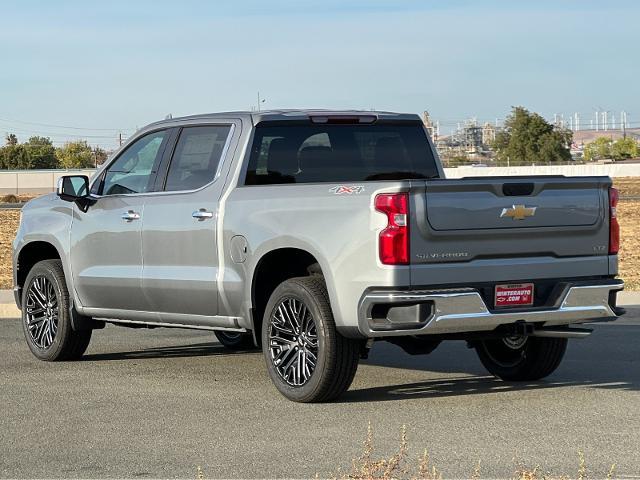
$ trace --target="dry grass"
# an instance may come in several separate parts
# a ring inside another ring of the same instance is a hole
[[[619,205],[618,214],[621,227],[622,243],[620,253],[620,277],[626,281],[626,290],[640,290],[640,200],[622,200]],[[19,214],[16,210],[0,210],[0,289],[12,288],[11,244],[18,226]],[[620,191],[622,197],[627,196],[640,196],[640,177],[615,179],[615,185]],[[20,202],[31,197],[20,195]]]
[[[28,194],[20,194],[18,195],[14,194],[8,194],[0,197],[0,203],[15,203],[26,202],[36,197],[38,195]]]
[[[402,426],[398,451],[388,458],[377,458],[373,455],[374,447],[374,438],[371,424],[369,424],[366,437],[363,443],[363,452],[361,456],[352,460],[351,468],[347,471],[338,470],[336,474],[329,477],[334,480],[368,480],[372,479],[381,480],[401,479],[422,480],[442,480],[444,473],[432,463],[426,450],[414,461],[410,460],[406,427]],[[532,468],[524,465],[515,466],[511,478],[515,480],[567,480],[573,478],[580,480],[586,480],[589,473],[583,453],[578,451],[578,466],[575,477],[566,474],[557,476],[538,466]],[[468,478],[476,480],[482,478],[481,463],[479,460],[473,469],[470,468]],[[607,480],[614,478],[615,464],[608,468]],[[321,478],[317,474],[315,478]],[[203,472],[198,470],[199,475]]]
[[[409,444],[406,425],[401,427],[399,446],[397,452],[388,457],[378,457],[374,455],[374,436],[372,427],[370,422],[363,445],[362,454],[356,458],[352,459],[350,468],[346,470],[339,469],[327,478],[333,480],[440,480],[447,478],[445,473],[433,464],[426,450],[414,460],[410,459]],[[544,469],[538,465],[532,468],[521,463],[517,465],[515,459],[513,467],[505,466],[505,470],[514,472],[509,476],[499,477],[515,480],[569,480],[574,478],[578,480],[586,480],[590,477],[595,478],[605,478],[609,480],[615,478],[615,463],[608,467],[606,476],[589,470],[583,452],[577,451],[578,463],[575,476],[563,474],[558,476]],[[484,478],[482,474],[481,462],[479,459],[474,467],[469,469],[469,474],[466,478],[477,480]],[[201,480],[208,477],[201,467],[197,465],[196,472],[196,479]],[[315,480],[325,478],[319,474],[315,474]],[[295,471],[290,478],[295,478]]]
[[[620,277],[624,279],[626,284],[625,290],[640,290],[640,201],[621,201],[618,206],[618,216],[621,227],[621,246],[619,254],[619,265]]]
[[[12,243],[19,224],[19,210],[0,210],[0,289],[7,289],[12,288]]]
[[[614,181],[615,186],[619,191],[621,196],[640,196],[640,177],[624,177],[622,178],[615,178]]]

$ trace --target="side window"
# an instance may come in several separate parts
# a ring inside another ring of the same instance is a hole
[[[114,163],[109,166],[105,173],[101,190],[103,195],[143,193],[149,190],[151,178],[155,171],[161,153],[161,147],[168,135],[167,131],[159,131],[147,135],[136,141],[123,152]]]
[[[231,127],[227,126],[209,126],[187,127],[182,130],[171,161],[167,175],[165,190],[170,191],[195,190],[213,181],[215,177],[218,167]]]

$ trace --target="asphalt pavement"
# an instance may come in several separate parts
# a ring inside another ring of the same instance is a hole
[[[350,391],[336,404],[297,405],[281,397],[269,382],[260,353],[231,353],[216,343],[213,333],[173,329],[135,330],[113,326],[96,332],[84,361],[52,364],[36,361],[25,345],[19,320],[0,318],[0,477],[172,477],[195,478],[198,465],[207,477],[324,477],[349,468],[352,458],[359,455],[369,421],[374,429],[375,455],[390,456],[397,450],[402,425],[406,425],[412,461],[426,449],[445,477],[469,477],[479,460],[482,477],[509,477],[521,463],[558,474],[576,475],[579,463],[578,452],[583,450],[591,478],[605,477],[611,463],[616,463],[618,478],[640,477],[640,311],[632,308],[628,317],[612,324],[597,325],[591,338],[571,341],[563,365],[545,381],[522,384],[504,383],[489,376],[464,342],[447,342],[430,355],[411,357],[389,343],[376,343],[368,360],[362,362]]]

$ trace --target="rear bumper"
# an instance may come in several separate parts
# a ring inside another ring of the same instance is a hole
[[[613,320],[620,314],[615,304],[615,293],[625,288],[622,280],[608,280],[591,284],[580,283],[568,286],[551,306],[513,310],[496,311],[489,308],[477,290],[469,288],[411,291],[395,291],[371,290],[365,293],[360,301],[358,320],[360,333],[367,337],[375,337],[430,334],[454,334],[483,331],[491,331],[502,325],[511,324],[522,321],[544,327],[558,326],[602,320]]]

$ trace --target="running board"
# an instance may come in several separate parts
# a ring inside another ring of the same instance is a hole
[[[592,329],[580,328],[540,328],[542,329],[537,329],[530,333],[529,336],[551,338],[585,338],[590,335],[593,331]]]
[[[218,331],[222,331],[238,333],[247,333],[247,329],[243,328],[235,328],[215,326],[197,325],[148,321],[136,320],[128,320],[108,318],[95,318],[93,319],[122,326],[132,326],[156,328],[175,328],[199,330]]]

